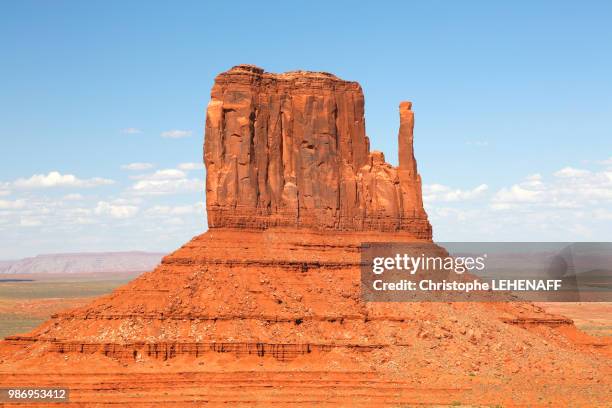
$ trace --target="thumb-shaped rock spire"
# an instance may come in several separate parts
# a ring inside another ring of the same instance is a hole
[[[404,101],[399,104],[400,121],[400,125],[398,137],[399,155],[399,169],[409,171],[416,174],[416,163],[414,155],[413,144],[414,112],[410,109],[412,108],[412,103],[408,101]]]
[[[414,115],[412,108],[412,102],[404,101],[399,104],[400,122],[400,126],[398,135],[399,157],[399,163],[398,174],[400,181],[402,196],[402,206],[405,212],[404,216],[409,216],[414,215],[419,216],[424,214],[422,199],[421,177],[417,172],[417,168],[413,145]]]

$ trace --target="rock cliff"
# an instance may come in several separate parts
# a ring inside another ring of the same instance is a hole
[[[329,230],[368,231],[405,231],[420,239],[431,239],[431,228],[421,200],[421,182],[413,152],[413,132],[414,118],[409,101],[400,104],[399,168],[385,162],[383,152],[370,152],[369,140],[365,133],[364,99],[360,84],[342,80],[329,73],[299,71],[280,74],[265,73],[261,68],[248,65],[239,65],[216,77],[207,111],[204,155],[207,172],[206,191],[209,228],[230,227],[261,229],[277,226]]]

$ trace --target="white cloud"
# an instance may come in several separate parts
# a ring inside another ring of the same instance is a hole
[[[596,219],[603,220],[612,220],[612,209],[598,208],[593,211],[593,214]]]
[[[187,171],[192,170],[199,170],[204,169],[204,167],[203,163],[198,163],[188,162],[186,163],[181,163],[178,165],[178,169]]]
[[[181,179],[187,177],[187,175],[184,171],[176,169],[161,169],[163,170],[158,170],[151,174],[141,175],[130,177],[138,180],[164,180]]]
[[[16,180],[12,183],[14,187],[24,189],[48,188],[53,187],[82,187],[86,188],[114,184],[113,180],[97,177],[89,179],[81,179],[71,174],[65,174],[63,175],[56,171],[50,171],[47,175],[41,174],[36,174],[27,179],[21,178]]]
[[[76,201],[81,200],[84,198],[81,194],[77,193],[72,193],[64,196],[63,199],[69,201]]]
[[[528,175],[522,180],[502,186],[489,195],[483,194],[472,200],[459,200],[460,193],[452,194],[455,190],[443,185],[425,185],[423,189],[426,208],[433,225],[435,239],[441,241],[483,240],[488,241],[512,240],[543,241],[609,240],[612,227],[612,169],[604,167],[600,170],[574,168],[569,166],[545,175],[539,173]]]
[[[553,173],[555,177],[547,183],[539,174],[529,176],[523,181],[508,188],[503,188],[496,193],[492,199],[492,207],[499,210],[515,208],[530,209],[534,206],[563,209],[587,208],[599,204],[612,202],[612,171],[605,171],[595,172],[577,169],[570,167],[566,167]]]
[[[541,192],[527,189],[518,184],[512,186],[509,188],[503,188],[496,193],[492,200],[494,204],[495,203],[504,205],[505,204],[514,203],[537,202],[541,197]]]
[[[135,183],[132,187],[133,191],[140,194],[164,194],[188,192],[194,192],[203,190],[204,186],[203,180],[197,179],[178,179],[174,180],[170,179],[164,180],[141,180]]]
[[[184,130],[174,129],[175,130],[170,130],[162,132],[161,135],[162,137],[175,139],[188,137],[192,135],[192,131],[188,130]]]
[[[198,178],[188,178],[186,171],[171,168],[158,170],[153,173],[141,175],[133,176],[131,178],[138,181],[130,188],[132,192],[138,194],[159,194],[182,193],[202,191],[204,187],[204,181]]]
[[[10,189],[10,184],[6,182],[1,182],[0,180],[0,196],[7,196],[11,194],[12,193]]]
[[[26,203],[26,201],[22,199],[18,200],[12,200],[14,201],[6,200],[0,200],[0,210],[12,210],[21,209],[25,207]]]
[[[427,202],[443,202],[462,201],[474,199],[489,189],[486,184],[482,184],[470,190],[452,189],[454,188],[439,184],[432,184],[430,185],[424,185],[423,190],[423,199]]]
[[[91,218],[85,217],[77,217],[73,219],[73,222],[78,225],[87,225],[96,224],[97,222],[96,220]]]
[[[166,216],[170,215],[175,216],[185,215],[197,213],[202,210],[199,204],[194,205],[172,206],[159,205],[149,208],[146,212],[146,214],[152,216]]]
[[[142,204],[143,200],[139,197],[121,197],[114,200],[113,201],[114,204],[131,205],[138,205]]]
[[[134,162],[136,163],[132,163],[126,164],[121,166],[121,169],[125,170],[136,171],[148,170],[154,167],[152,163],[140,162]]]
[[[526,178],[526,180],[533,182],[534,181],[538,181],[538,182],[542,180],[542,176],[540,173],[536,173],[534,174],[528,175]]]
[[[184,220],[178,217],[173,217],[165,220],[164,223],[165,224],[167,225],[180,226],[185,224]]]
[[[523,182],[521,184],[522,186],[532,188],[537,188],[543,185],[543,178],[541,174],[537,173],[536,174],[532,174],[527,176]]]
[[[554,175],[554,176],[562,178],[574,178],[583,177],[589,175],[591,172],[587,170],[573,168],[571,167],[566,167],[552,174]]]
[[[449,207],[434,207],[428,206],[427,210],[429,216],[431,220],[446,219],[451,218],[458,222],[462,222],[468,220],[473,214],[473,210],[468,210],[460,209]]]
[[[138,213],[139,207],[131,205],[118,205],[104,201],[99,201],[93,212],[97,215],[108,215],[112,217],[121,219],[128,218],[132,217]]]
[[[34,227],[42,225],[42,221],[40,219],[31,217],[21,217],[19,225],[25,227]]]
[[[612,157],[610,157],[607,159],[596,162],[599,164],[606,166],[612,166]]]
[[[142,133],[142,130],[137,128],[132,127],[128,127],[121,130],[121,133],[126,134],[138,134]]]
[[[15,197],[0,197],[0,251],[4,248],[3,256],[28,256],[43,252],[114,250],[119,247],[151,250],[151,246],[163,245],[154,249],[171,250],[193,236],[205,230],[206,218],[202,210],[203,180],[176,177],[186,174],[176,169],[165,169],[173,171],[150,172],[151,178],[163,178],[159,180],[135,180],[151,184],[136,192],[131,185],[117,195],[104,192],[84,193],[79,190],[70,190],[57,195],[57,191],[39,190],[14,190]],[[23,237],[34,234],[31,240]],[[181,197],[180,201],[175,193],[181,193]]]

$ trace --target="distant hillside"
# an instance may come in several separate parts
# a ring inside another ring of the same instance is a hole
[[[161,259],[165,254],[134,251],[132,252],[79,253],[53,254],[46,254],[14,261],[0,261],[0,274],[27,274],[64,273],[70,274],[83,273],[116,272],[138,272],[151,270],[160,263]]]

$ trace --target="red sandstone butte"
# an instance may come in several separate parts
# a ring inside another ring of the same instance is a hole
[[[242,64],[216,77],[207,113],[205,142],[206,184],[209,229],[164,258],[158,267],[111,293],[77,309],[61,312],[29,334],[10,337],[0,343],[0,386],[68,386],[74,406],[270,406],[505,406],[604,406],[611,406],[609,379],[612,372],[608,340],[589,337],[576,330],[572,321],[529,303],[454,303],[364,302],[360,295],[360,244],[364,242],[413,242],[429,253],[443,251],[432,242],[432,230],[422,205],[420,180],[413,151],[413,115],[410,102],[400,103],[399,168],[387,164],[381,152],[371,152],[365,132],[363,93],[357,83],[344,81],[330,74],[299,71],[273,75],[255,67]]]
[[[400,166],[396,168],[386,163],[382,152],[370,152],[369,140],[365,133],[364,98],[360,84],[342,80],[329,73],[299,71],[280,74],[265,73],[261,68],[241,64],[216,77],[206,117],[205,163],[207,170],[206,196],[209,228],[230,227],[264,229],[277,226],[324,230],[367,231],[403,231],[411,233],[415,238],[431,240],[432,232],[421,198],[421,181],[417,171],[412,145],[414,121],[410,102],[400,104],[400,129],[399,134]]]

